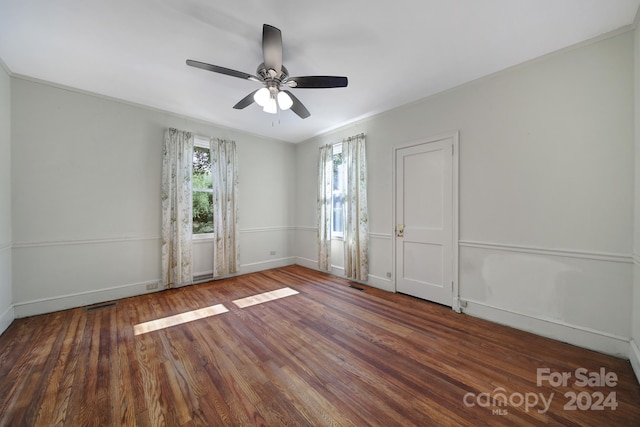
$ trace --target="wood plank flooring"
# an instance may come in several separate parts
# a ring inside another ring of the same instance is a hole
[[[114,306],[90,311],[80,308],[17,320],[0,336],[0,425],[5,426],[163,426],[295,426],[522,425],[611,426],[640,425],[640,387],[628,362],[453,312],[448,308],[399,294],[392,294],[364,286],[362,291],[349,287],[348,281],[297,266],[293,266],[121,300]],[[615,386],[580,385],[580,367],[591,377],[602,370],[616,374]],[[537,385],[537,368],[547,368],[552,380],[566,372],[572,377],[553,388],[547,379]],[[232,301],[250,297],[255,304],[241,308]],[[153,321],[154,330],[135,326]],[[285,297],[270,299],[262,295],[267,292]]]

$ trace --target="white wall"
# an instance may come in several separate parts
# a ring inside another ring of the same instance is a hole
[[[304,142],[297,147],[297,232],[296,247],[300,263],[313,267],[318,256],[314,239],[317,147],[363,131],[367,134],[372,285],[393,290],[393,282],[384,279],[392,266],[392,147],[454,130],[460,131],[460,280],[460,298],[469,302],[465,312],[601,351],[626,356],[631,329],[632,258],[633,194],[633,33],[627,33],[562,51]]]
[[[4,331],[14,319],[12,283],[12,259],[11,250],[12,238],[11,215],[11,144],[10,79],[9,75],[0,60],[0,334]]]
[[[632,336],[629,357],[637,377],[640,381],[640,273],[640,29],[636,26],[634,44],[634,53],[635,65],[634,69],[635,95],[635,112],[634,116],[635,122],[635,193],[634,198],[635,202],[634,213],[634,270],[633,293]],[[640,17],[640,10],[635,22],[637,24]]]
[[[192,131],[198,134],[237,140],[241,174],[240,193],[241,264],[243,272],[293,263],[292,240],[294,199],[290,197],[294,189],[294,147],[288,143],[262,138],[161,112],[63,88],[15,77],[12,77],[12,146],[11,161],[13,177],[12,207],[13,221],[13,276],[16,317],[102,301],[147,292],[146,285],[158,283],[160,276],[160,204],[161,151],[164,131],[168,126]],[[194,247],[197,273],[211,272],[211,260],[203,255],[211,247],[211,242],[198,242]]]

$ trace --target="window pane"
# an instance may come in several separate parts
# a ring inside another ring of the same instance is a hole
[[[213,233],[213,213],[212,209],[213,195],[211,192],[204,192],[193,190],[193,234]]]
[[[193,174],[192,178],[193,202],[193,234],[204,234],[213,232],[212,190],[213,186],[212,181],[210,152],[208,147],[195,146],[193,152]]]
[[[345,166],[343,163],[342,144],[334,146],[333,157],[333,206],[332,229],[332,234],[336,237],[342,237],[344,227],[343,220],[343,209],[345,193]]]
[[[333,228],[333,232],[341,235],[343,232],[343,195],[334,195],[333,202],[333,222],[332,220]]]
[[[212,189],[211,166],[210,152],[208,148],[195,146],[193,153],[193,189]]]

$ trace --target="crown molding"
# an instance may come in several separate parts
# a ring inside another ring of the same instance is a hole
[[[0,68],[2,68],[11,78],[13,75],[13,73],[5,62],[0,57]]]

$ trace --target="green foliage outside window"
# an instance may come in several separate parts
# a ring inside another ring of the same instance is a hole
[[[213,233],[212,187],[211,163],[209,149],[202,147],[194,147],[193,162],[193,177],[192,181],[193,195],[193,234]]]

